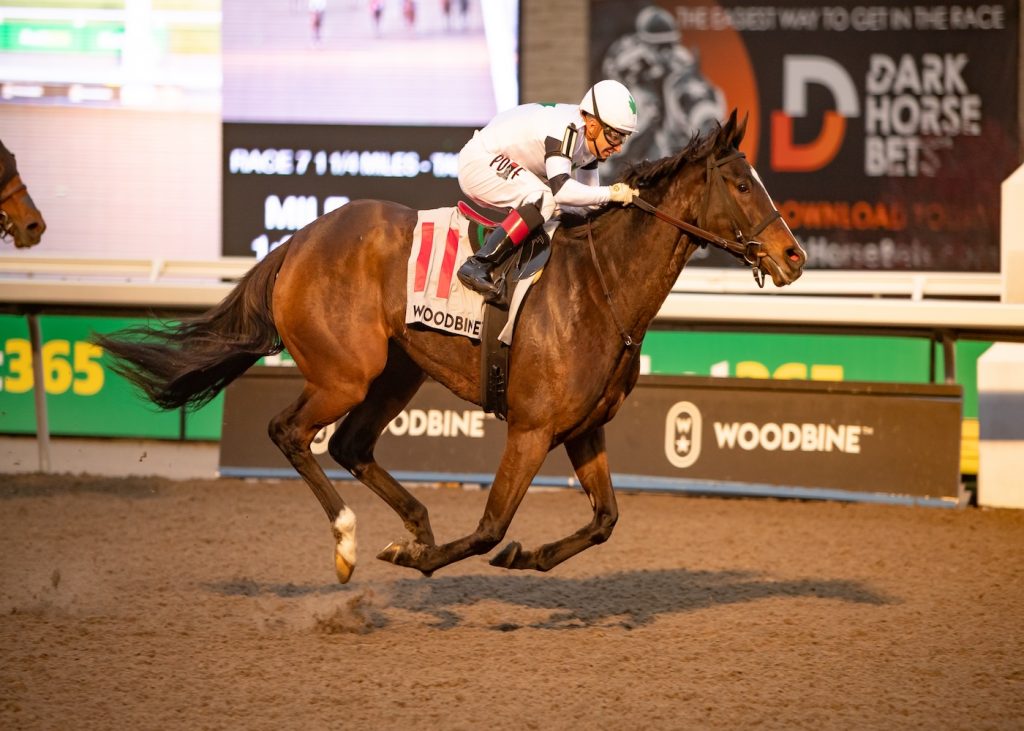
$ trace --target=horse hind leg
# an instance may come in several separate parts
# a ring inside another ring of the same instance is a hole
[[[374,448],[385,427],[409,402],[425,380],[424,372],[398,346],[390,345],[386,368],[372,383],[364,400],[349,413],[330,440],[328,446],[329,453],[337,462],[388,504],[398,515],[417,542],[428,545],[435,545],[427,508],[375,461]]]
[[[581,485],[591,501],[594,516],[588,524],[569,536],[531,551],[524,550],[518,542],[511,542],[491,560],[490,564],[506,568],[547,571],[571,557],[594,545],[605,542],[610,536],[619,516],[608,465],[605,447],[603,426],[566,443],[565,447]]]
[[[271,438],[311,489],[331,521],[335,540],[335,566],[339,583],[347,583],[351,577],[356,561],[355,514],[346,505],[312,454],[310,444],[320,429],[340,418],[362,400],[363,394],[356,389],[336,389],[328,391],[308,383],[299,398],[270,421],[268,431]]]

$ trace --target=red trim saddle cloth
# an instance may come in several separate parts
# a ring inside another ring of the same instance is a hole
[[[456,276],[457,269],[472,253],[468,237],[469,221],[454,207],[419,211],[408,263],[406,324],[421,324],[429,328],[466,336],[476,340],[481,338],[483,296],[463,286]]]

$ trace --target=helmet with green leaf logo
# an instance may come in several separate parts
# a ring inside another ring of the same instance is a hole
[[[629,90],[620,82],[613,80],[603,80],[591,87],[587,92],[580,104],[580,110],[594,116],[603,124],[627,135],[635,131],[637,126],[637,108],[635,100]]]

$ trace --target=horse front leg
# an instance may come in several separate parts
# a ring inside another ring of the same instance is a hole
[[[377,557],[382,560],[419,570],[429,577],[436,570],[461,559],[489,552],[502,540],[520,503],[546,456],[551,442],[551,433],[548,429],[518,430],[510,424],[507,442],[495,479],[490,489],[484,513],[475,531],[471,534],[446,544],[434,546],[417,541],[390,544]]]
[[[569,558],[592,546],[605,542],[610,536],[619,516],[607,460],[603,427],[597,427],[589,432],[565,443],[566,450],[583,489],[590,499],[593,509],[593,518],[587,525],[566,538],[544,545],[533,551],[525,551],[518,542],[511,542],[491,561],[492,565],[508,568],[547,571]]]

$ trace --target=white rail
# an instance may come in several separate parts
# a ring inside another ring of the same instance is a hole
[[[999,299],[1002,279],[998,273],[912,272],[859,272],[810,270],[794,286],[776,290],[769,285],[763,290],[757,289],[748,270],[741,268],[712,268],[690,267],[681,274],[672,291],[680,293],[734,294],[802,296],[808,295],[865,297],[899,297],[917,300],[932,298],[948,298]],[[203,261],[141,258],[110,258],[25,255],[14,252],[0,255],[0,288],[16,283],[57,282],[83,285],[83,295],[90,296],[89,282],[136,284],[143,282],[167,284],[175,283],[212,284],[211,296],[229,289],[223,280],[236,281],[255,263],[251,257],[226,257]],[[53,287],[52,292],[71,292],[73,287]],[[119,303],[124,298],[112,293]]]
[[[1001,275],[991,274],[808,271],[793,287],[758,289],[745,268],[715,269],[697,267],[684,271],[656,318],[655,327],[686,329],[809,329],[833,332],[909,333],[946,340],[971,338],[1024,340],[1024,305],[997,302],[1001,289]],[[203,261],[139,258],[74,258],[40,255],[25,256],[15,251],[0,255],[0,309],[11,311],[138,309],[202,310],[219,302],[254,263],[251,257],[229,257]]]

